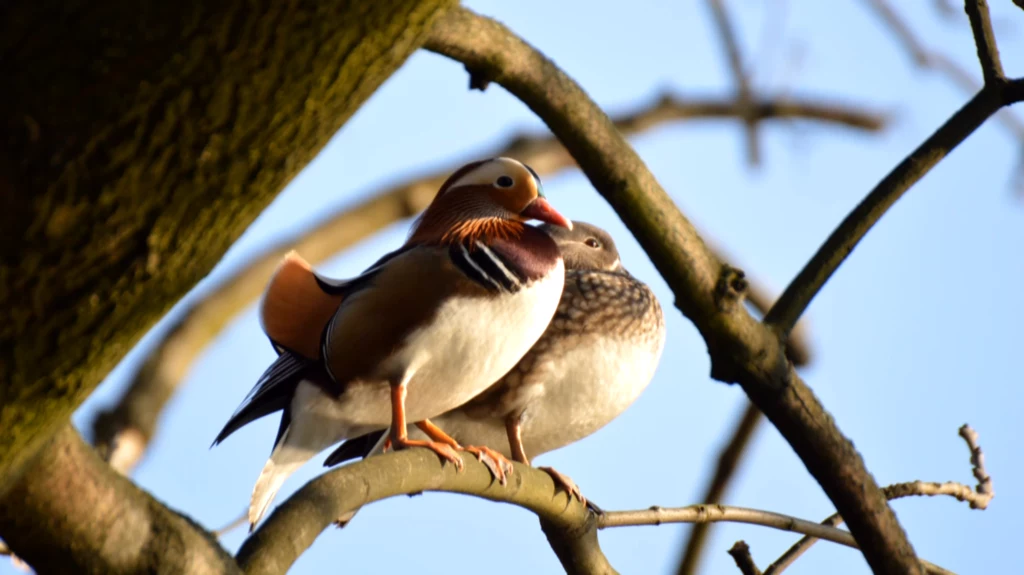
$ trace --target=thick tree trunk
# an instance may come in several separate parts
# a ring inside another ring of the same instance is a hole
[[[433,20],[455,2],[451,0],[222,1],[128,2],[121,0],[9,0],[0,6],[0,201],[0,498],[31,458],[142,334],[209,270],[260,211],[422,41]]]
[[[241,574],[235,561],[212,536],[189,519],[170,510],[108,466],[70,425],[66,425],[41,451],[41,456],[21,476],[0,505],[0,531],[13,550],[39,573],[91,573],[111,575],[142,573]]]

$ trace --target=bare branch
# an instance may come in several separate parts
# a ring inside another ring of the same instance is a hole
[[[704,495],[700,500],[707,505],[721,502],[735,472],[739,462],[762,418],[762,413],[752,404],[745,400],[746,406],[743,414],[737,423],[729,441],[720,453],[715,471]],[[710,531],[710,523],[696,523],[690,531],[683,555],[677,570],[678,575],[687,575],[697,573],[700,559]]]
[[[959,435],[964,438],[971,453],[972,470],[979,483],[974,490],[965,485],[955,482],[938,483],[917,481],[896,484],[885,487],[883,491],[887,499],[891,500],[911,496],[928,496],[945,495],[952,496],[961,501],[967,501],[972,509],[985,509],[994,495],[991,478],[985,470],[982,450],[977,442],[979,436],[970,426],[966,424],[959,429]],[[804,553],[818,540],[814,537],[806,536],[797,542],[777,560],[765,570],[764,575],[778,575]],[[842,515],[834,514],[821,523],[826,526],[836,527],[842,523]],[[933,565],[928,570],[933,573],[949,573]]]
[[[139,573],[143,572],[238,573],[238,567],[212,536],[191,520],[167,508],[104,463],[69,424],[53,438],[0,502],[0,530],[11,549],[40,573]]]
[[[760,161],[760,153],[757,129],[757,122],[750,110],[753,100],[748,74],[744,70],[743,60],[736,35],[727,13],[723,0],[708,0],[708,4],[732,74],[737,96],[737,103],[743,107],[741,118],[744,122],[746,134],[748,162],[752,165],[757,165]]]
[[[237,555],[238,563],[248,575],[285,573],[323,530],[348,513],[375,501],[397,495],[429,491],[444,491],[468,494],[491,500],[516,504],[537,514],[542,520],[545,532],[555,549],[565,549],[573,554],[575,564],[601,568],[589,572],[614,573],[597,544],[597,537],[587,535],[587,531],[596,533],[596,524],[591,513],[576,498],[570,499],[556,485],[549,474],[517,463],[513,479],[504,487],[494,481],[486,466],[473,458],[466,459],[463,471],[458,472],[450,465],[443,466],[433,452],[417,448],[377,456],[333,470],[310,481],[279,507],[243,544]]]
[[[929,49],[915,35],[908,24],[886,0],[868,0],[869,6],[889,29],[911,57],[917,66],[937,71],[949,78],[964,92],[970,94],[976,93],[982,86],[973,74],[953,59],[938,51]],[[1011,131],[1013,136],[1020,142],[1024,154],[1024,122],[1007,107],[997,112],[997,118],[1003,126]],[[1024,158],[1018,164],[1018,188],[1024,191]]]
[[[1016,94],[1010,83],[1004,79],[986,84],[979,93],[949,119],[931,136],[888,174],[844,220],[793,281],[765,317],[765,322],[781,333],[788,333],[821,288],[869,230],[907,190],[990,117],[1003,107],[1020,100],[1020,94]],[[978,46],[989,45],[984,37],[986,26],[980,23],[975,30]],[[981,21],[987,22],[987,7],[983,0],[978,0],[986,15]],[[968,0],[966,5],[971,6],[972,0]]]
[[[960,436],[964,438],[971,452],[972,473],[979,482],[974,492],[978,496],[974,498],[968,497],[963,498],[969,502],[972,509],[986,509],[989,502],[994,496],[994,490],[991,477],[987,474],[984,464],[984,455],[978,443],[978,433],[965,423],[959,430]]]
[[[810,521],[772,512],[732,506],[699,504],[686,507],[674,508],[653,507],[647,510],[606,512],[598,517],[598,528],[646,525],[659,525],[667,523],[698,523],[729,522],[750,524],[764,526],[785,531],[808,534],[849,547],[856,547],[856,542],[850,533]]]
[[[290,238],[254,257],[250,264],[222,282],[207,298],[188,311],[143,364],[115,405],[98,413],[93,422],[93,439],[113,467],[127,474],[138,463],[154,433],[162,410],[198,355],[234,317],[258,298],[283,254],[290,249],[296,249],[315,264],[356,243],[389,224],[414,215],[424,208],[445,178],[460,164],[455,164],[387,188],[355,206],[349,206],[330,216],[300,237]],[[669,122],[739,118],[744,109],[736,102],[712,98],[682,98],[666,94],[648,104],[618,116],[616,126],[625,134],[638,134]],[[876,112],[815,98],[801,97],[754,102],[751,112],[758,121],[777,119],[800,119],[828,123],[868,132],[880,131],[886,124],[886,117]],[[575,162],[553,136],[523,133],[480,153],[477,157],[513,156],[530,165],[541,175],[549,175],[575,167]],[[810,353],[806,338],[795,332],[790,338],[789,355],[798,366],[807,361]],[[753,283],[749,299],[756,304],[764,300],[765,290]]]
[[[982,69],[985,84],[989,85],[1004,81],[1005,77],[999,55],[996,41],[992,27],[987,0],[965,0],[965,10],[969,18],[977,49],[978,58]]]
[[[749,547],[743,540],[736,542],[732,548],[728,552],[733,558],[742,575],[762,575],[761,571],[756,565],[751,555]]]
[[[750,398],[778,428],[837,507],[843,512],[870,566],[878,572],[918,573],[922,570],[909,541],[856,450],[787,361],[781,336],[755,320],[742,305],[728,305],[715,294],[723,274],[735,274],[734,268],[723,265],[707,247],[643,163],[606,116],[568,76],[502,25],[463,8],[450,11],[434,28],[426,47],[463,63],[471,76],[471,87],[496,81],[530,107],[565,145],[599,193],[606,198],[638,240],[674,292],[677,306],[697,327],[708,345],[714,379],[741,384]]]
[[[696,505],[680,508],[653,507],[645,510],[607,512],[596,515],[556,486],[549,474],[532,467],[515,463],[514,480],[505,486],[495,483],[485,464],[469,458],[462,472],[441,464],[435,454],[423,449],[410,449],[373,457],[336,469],[310,481],[277,509],[242,546],[236,559],[249,575],[284,573],[322,531],[352,511],[384,498],[427,491],[460,493],[521,506],[538,515],[545,533],[568,573],[615,573],[598,546],[597,530],[616,527],[678,523],[736,522],[807,534],[856,549],[856,542],[848,531],[768,511],[719,505]]]

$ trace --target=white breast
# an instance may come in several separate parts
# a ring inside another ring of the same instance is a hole
[[[664,345],[663,336],[642,344],[593,335],[579,340],[576,347],[549,365],[550,371],[545,372],[544,383],[533,390],[522,421],[522,436],[527,455],[531,458],[573,443],[595,432],[623,413],[640,395],[653,377]],[[431,420],[463,445],[485,445],[510,456],[503,416],[457,409]]]
[[[455,297],[442,304],[431,324],[410,333],[402,347],[389,359],[389,363],[410,373],[406,406],[408,421],[413,422],[431,418],[461,405],[488,387],[508,372],[542,335],[556,310],[564,283],[564,268],[561,259],[547,276],[513,293],[504,293],[491,297]],[[388,385],[384,382],[374,383],[362,382],[357,385],[350,385],[338,400],[317,406],[322,410],[329,410],[333,419],[341,421],[351,430],[369,430],[387,427],[392,420]]]
[[[415,332],[408,338],[407,361],[421,365],[410,383],[407,403],[410,421],[433,417],[465,403],[505,375],[543,334],[555,312],[560,298],[564,280],[563,264],[560,259],[557,266],[545,277],[514,293],[506,293],[494,298],[458,298],[444,304],[432,324]]]
[[[643,345],[611,338],[595,338],[569,351],[554,365],[555,369],[544,386],[543,397],[531,402],[524,414],[522,426],[524,446],[531,457],[568,445],[593,433],[620,415],[638,398],[653,377],[663,346],[663,339]]]

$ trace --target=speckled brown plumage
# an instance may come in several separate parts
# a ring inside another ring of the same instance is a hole
[[[472,417],[503,417],[525,406],[535,394],[531,387],[549,380],[555,362],[569,349],[588,346],[593,340],[604,338],[630,342],[637,345],[653,345],[664,336],[664,318],[662,309],[651,289],[624,270],[613,271],[576,269],[566,271],[565,287],[556,313],[544,335],[504,378],[461,408]]]

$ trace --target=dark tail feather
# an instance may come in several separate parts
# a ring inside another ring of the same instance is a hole
[[[278,411],[287,411],[299,382],[306,376],[309,369],[314,366],[314,362],[286,350],[268,368],[260,378],[257,383],[217,436],[211,447],[215,446],[242,427],[253,421]]]
[[[366,457],[378,442],[387,429],[373,432],[354,438],[348,440],[344,442],[328,456],[324,463],[324,467],[330,467],[351,460]]]

